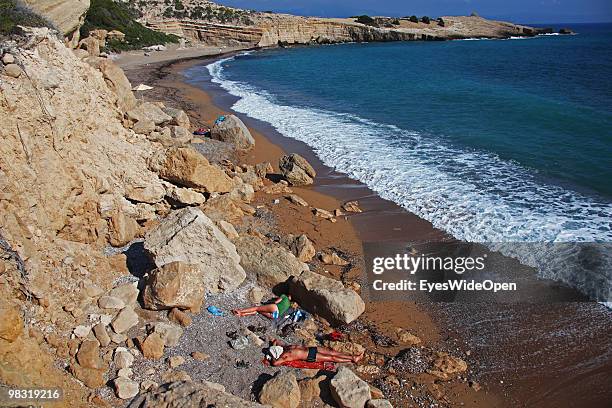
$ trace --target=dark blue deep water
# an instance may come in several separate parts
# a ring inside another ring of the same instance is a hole
[[[284,135],[307,142],[326,164],[362,181],[384,197],[394,201],[459,238],[474,241],[612,241],[612,25],[572,25],[578,34],[566,36],[542,36],[526,39],[354,44],[267,50],[224,60],[207,66],[213,80],[240,99],[232,109],[271,124]]]

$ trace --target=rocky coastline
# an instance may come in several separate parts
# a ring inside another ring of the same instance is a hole
[[[365,317],[377,312],[360,297],[361,249],[349,218],[360,211],[358,202],[341,202],[308,189],[318,174],[303,157],[274,149],[232,115],[211,130],[212,138],[193,137],[192,132],[218,115],[212,106],[203,117],[199,105],[189,106],[189,98],[164,90],[163,77],[155,67],[146,68],[160,96],[138,94],[119,66],[94,52],[71,49],[49,29],[24,29],[21,35],[3,45],[0,110],[2,119],[0,161],[2,189],[0,280],[2,319],[0,326],[0,382],[6,387],[62,387],[64,399],[48,406],[196,406],[204,405],[296,407],[327,406],[402,406],[406,404],[454,406],[468,401],[488,407],[496,397],[481,391],[463,358],[438,348],[432,326],[381,326]],[[263,367],[261,349],[274,336],[293,343],[324,346],[351,354],[366,353],[363,361],[332,373]],[[228,314],[231,308],[257,303],[275,293],[288,292],[313,318],[285,333],[278,333],[267,320],[255,316],[241,320]],[[232,346],[234,336],[247,339],[247,347]],[[205,309],[213,304],[226,314],[217,317]],[[341,332],[341,341],[325,337],[333,331]],[[256,153],[264,150],[271,160],[259,160]]]

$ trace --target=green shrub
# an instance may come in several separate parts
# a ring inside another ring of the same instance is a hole
[[[438,26],[445,27],[445,23],[443,19],[442,18],[438,18],[437,20]]]
[[[394,19],[392,22],[393,25],[400,25],[400,23],[399,19]]]
[[[430,24],[431,20],[430,17],[426,16],[423,16],[421,19],[422,22],[426,24]]]
[[[36,27],[45,27],[54,28],[52,24],[49,21],[33,12],[28,8],[15,0],[0,0],[0,36],[6,36],[17,33],[17,25]]]
[[[410,16],[409,20],[414,23],[418,23],[419,20],[418,20],[417,16],[413,15],[411,16]]]
[[[90,31],[97,29],[116,30],[123,32],[125,35],[125,42],[115,41],[108,41],[106,47],[109,51],[119,51],[137,49],[147,46],[166,43],[178,43],[178,37],[174,35],[170,35],[152,30],[135,21],[133,12],[121,3],[117,3],[112,0],[91,0],[91,5],[86,15],[84,24],[81,28],[80,33],[82,38],[88,37]]]
[[[357,22],[366,25],[376,25],[375,20],[371,17],[367,15],[360,15],[362,16],[358,16],[356,20]]]

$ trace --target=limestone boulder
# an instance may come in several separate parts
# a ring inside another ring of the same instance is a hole
[[[158,268],[170,263],[177,261],[192,265],[200,270],[205,289],[214,292],[222,290],[230,291],[238,287],[246,279],[246,274],[240,263],[240,258],[234,245],[204,213],[198,208],[189,207],[172,213],[158,225],[146,234],[144,246]]]
[[[140,387],[138,383],[127,378],[123,377],[119,377],[112,381],[118,398],[126,400],[130,399],[136,396],[139,392]]]
[[[276,375],[265,383],[262,388],[259,395],[259,401],[263,404],[269,405],[275,408],[296,408],[300,404],[301,398],[301,394],[299,385],[295,376],[292,372],[278,372]]]
[[[265,408],[265,406],[254,402],[244,400],[225,392],[217,385],[213,385],[207,382],[177,381],[169,384],[165,384],[141,394],[133,400],[128,406],[128,408],[171,408],[182,407],[186,408],[207,407],[256,408]]]
[[[292,276],[289,282],[289,291],[296,301],[307,310],[323,317],[332,323],[347,324],[358,318],[365,310],[365,303],[357,293],[353,290],[345,287],[341,282],[318,274],[307,270],[300,274]]]
[[[224,121],[217,123],[211,130],[211,138],[222,141],[234,144],[239,149],[250,149],[255,145],[255,141],[248,129],[241,120],[234,115],[227,115]]]
[[[279,166],[281,173],[290,184],[297,186],[313,184],[316,172],[312,166],[301,156],[299,154],[293,153],[293,154],[282,156],[279,161]]]
[[[220,168],[210,164],[206,158],[196,151],[190,148],[175,147],[166,150],[164,154],[156,157],[151,164],[152,170],[157,171],[161,178],[181,186],[192,188],[198,191],[210,193],[216,192],[223,193],[231,191],[234,186],[233,180]]]
[[[157,105],[151,102],[145,102],[141,103],[133,109],[128,111],[127,114],[128,118],[135,122],[148,120],[152,121],[156,125],[160,125],[168,122],[172,120],[172,117],[168,115]]]
[[[152,271],[145,285],[143,300],[145,308],[152,310],[168,310],[173,308],[188,309],[195,313],[199,312],[201,308],[205,293],[203,271],[197,266],[178,261],[174,261],[164,265]]]
[[[175,347],[178,343],[184,331],[180,326],[173,324],[166,323],[162,322],[156,322],[150,326],[153,332],[158,333],[163,341],[165,346],[171,347]]]
[[[138,345],[144,357],[148,359],[160,359],[163,357],[165,344],[162,338],[159,333],[153,332],[147,336],[144,340],[138,342]]]
[[[4,74],[10,77],[14,78],[18,78],[22,73],[22,69],[16,64],[7,64],[9,65],[4,66]]]
[[[174,201],[173,205],[177,204],[183,206],[187,206],[198,205],[202,204],[207,200],[203,194],[188,188],[181,188],[167,182],[166,187],[166,195],[169,199]]]
[[[138,324],[139,319],[137,315],[132,308],[128,307],[122,309],[119,313],[114,319],[111,323],[111,326],[116,333],[124,333],[132,327]]]
[[[339,368],[336,374],[330,382],[330,388],[333,399],[337,402],[340,407],[347,408],[364,408],[367,402],[371,399],[371,395],[369,386],[366,382],[362,380],[348,368],[343,366]]]
[[[99,369],[103,368],[103,362],[100,356],[100,351],[99,344],[97,340],[87,340],[87,339],[82,342],[76,355],[76,358],[79,365],[86,368]]]
[[[313,244],[306,235],[302,234],[293,241],[291,245],[291,249],[293,253],[300,261],[305,262],[310,262],[317,252]]]
[[[139,231],[139,226],[137,221],[119,212],[112,216],[109,221],[109,241],[112,246],[117,247],[121,247],[127,244],[135,238]]]
[[[183,110],[167,107],[161,108],[165,113],[171,117],[169,124],[171,125],[180,126],[189,130],[190,126],[190,120],[187,114]]]
[[[122,69],[110,59],[100,58],[95,61],[94,66],[100,70],[109,89],[114,92],[117,98],[117,105],[121,112],[127,112],[135,108],[137,102],[131,88],[132,88],[130,83]]]
[[[245,270],[255,275],[259,284],[263,286],[273,287],[286,281],[291,276],[300,276],[302,272],[308,270],[308,266],[299,260],[291,253],[282,247],[266,243],[257,237],[251,236],[244,236],[234,240],[238,254],[239,254],[241,259],[241,264]]]

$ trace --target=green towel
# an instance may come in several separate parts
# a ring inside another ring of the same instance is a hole
[[[290,301],[286,295],[284,294],[280,295],[281,300],[277,305],[279,316],[280,316],[287,311],[290,307]]]

